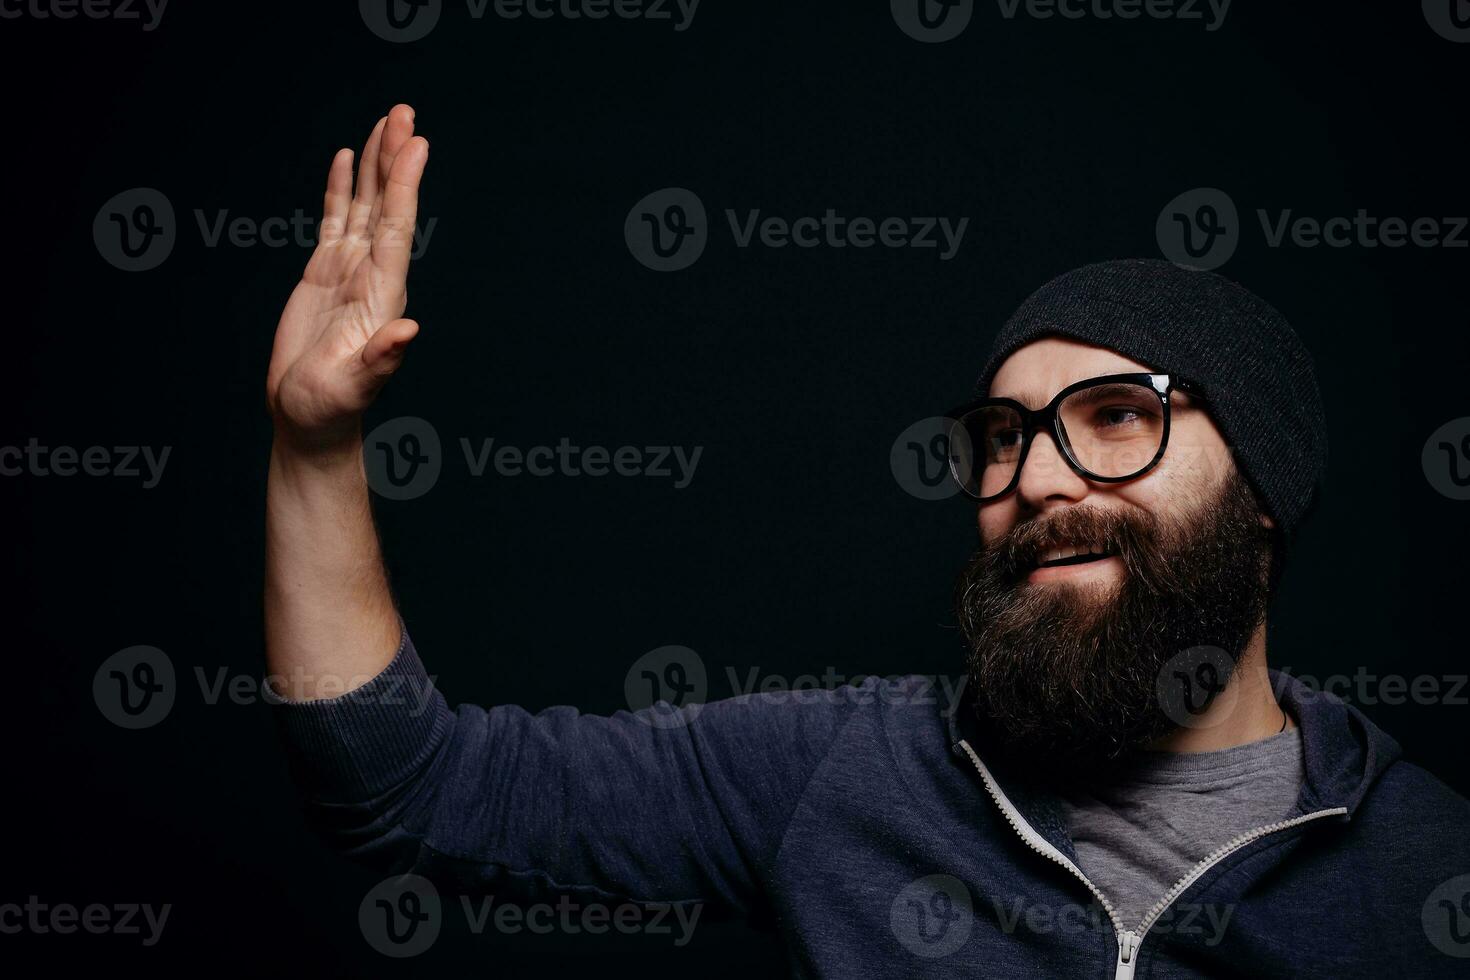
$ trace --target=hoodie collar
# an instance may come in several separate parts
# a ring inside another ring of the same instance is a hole
[[[1343,806],[1351,817],[1365,798],[1374,783],[1403,754],[1399,744],[1369,720],[1361,711],[1332,694],[1310,688],[1292,676],[1275,670],[1267,670],[1279,703],[1296,719],[1301,731],[1305,761],[1305,781],[1300,806],[1306,811]]]

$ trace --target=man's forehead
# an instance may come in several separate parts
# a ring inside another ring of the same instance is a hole
[[[1155,368],[1108,348],[1065,337],[1047,336],[1029,342],[1008,355],[998,368],[989,386],[989,396],[1011,398],[1033,407],[1044,405],[1061,389],[1074,382],[1103,375],[1136,372],[1153,372]]]

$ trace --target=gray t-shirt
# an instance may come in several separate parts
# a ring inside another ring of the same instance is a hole
[[[1132,929],[1187,871],[1217,848],[1239,835],[1293,814],[1303,780],[1302,744],[1298,728],[1274,736],[1219,751],[1192,753],[1141,751],[1128,757],[1104,779],[1067,787],[1060,801],[1082,870],[1111,902],[1125,926]]]

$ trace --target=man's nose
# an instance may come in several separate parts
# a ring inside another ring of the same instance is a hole
[[[1022,468],[1016,490],[1018,501],[1023,508],[1039,512],[1058,502],[1074,502],[1081,499],[1088,492],[1089,484],[1071,468],[1050,432],[1038,431],[1033,439]]]

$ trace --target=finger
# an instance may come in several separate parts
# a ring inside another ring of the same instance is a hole
[[[366,236],[370,216],[379,192],[378,165],[382,136],[388,118],[384,117],[378,120],[365,145],[359,161],[359,172],[357,176],[356,192],[351,205],[348,221],[348,235]]]
[[[362,348],[359,360],[359,369],[370,386],[376,386],[387,380],[400,366],[409,343],[418,334],[419,326],[415,321],[408,319],[398,319],[386,324],[373,334]]]
[[[379,147],[379,157],[377,171],[380,189],[385,185],[395,158],[414,133],[415,119],[415,112],[412,107],[406,104],[399,104],[394,106],[386,117],[386,121]]]
[[[416,115],[411,106],[399,103],[390,110],[380,143],[377,173],[379,180],[379,194],[372,207],[369,222],[370,232],[376,225],[383,207],[382,193],[385,189],[395,159],[413,135]]]
[[[381,213],[375,227],[372,248],[372,261],[390,282],[402,282],[407,277],[417,216],[419,188],[429,153],[429,142],[419,135],[409,141],[397,155],[382,198]]]
[[[321,241],[330,242],[340,239],[344,233],[352,195],[352,174],[353,150],[344,147],[335,154],[330,167],[324,196]]]

